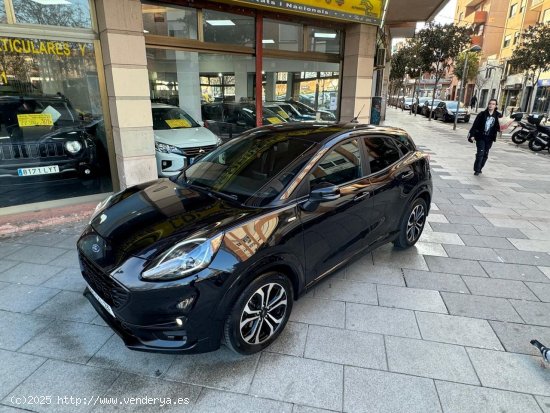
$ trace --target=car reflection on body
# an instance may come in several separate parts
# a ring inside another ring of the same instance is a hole
[[[282,124],[254,129],[212,151],[187,168],[177,177],[140,184],[113,195],[100,204],[77,244],[82,273],[88,285],[84,293],[98,313],[118,333],[130,349],[175,353],[207,352],[219,348],[221,341],[238,353],[252,354],[265,348],[277,338],[288,321],[294,301],[327,275],[340,268],[353,258],[388,242],[402,249],[414,245],[422,233],[430,205],[432,187],[428,156],[419,151],[404,130],[355,124],[326,125],[308,124]]]

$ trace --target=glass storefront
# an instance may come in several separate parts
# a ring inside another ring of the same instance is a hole
[[[112,186],[98,70],[96,60],[96,41],[78,40],[78,34],[61,41],[65,36],[52,32],[50,39],[46,27],[43,38],[26,37],[19,35],[0,35],[0,207],[5,207],[81,196],[112,191]],[[41,2],[12,0],[16,23],[23,23],[84,28],[91,27],[90,9],[88,0],[68,2]],[[12,25],[5,25],[2,33],[8,33]]]

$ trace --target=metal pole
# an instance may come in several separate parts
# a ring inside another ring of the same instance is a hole
[[[458,114],[460,107],[460,101],[461,101],[463,97],[464,87],[464,83],[467,71],[468,59],[468,52],[466,52],[465,55],[465,59],[462,76],[461,83],[461,87],[460,91],[458,95],[457,108],[455,113],[454,120],[453,130],[456,130],[457,124]]]
[[[262,91],[263,83],[263,76],[262,72],[263,64],[263,46],[262,42],[263,32],[263,14],[258,13],[256,17],[256,52],[255,61],[256,71],[255,75],[256,99],[255,105],[256,111],[256,126],[258,127],[263,125],[263,101],[262,103],[263,95]]]

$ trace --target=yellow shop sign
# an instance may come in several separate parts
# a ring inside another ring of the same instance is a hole
[[[282,11],[294,14],[308,15],[310,17],[316,17],[349,21],[354,21],[364,23],[379,24],[382,19],[384,0],[295,0],[291,1],[275,0],[227,0],[226,3],[246,4],[246,5],[263,9],[277,11]]]
[[[71,56],[73,53],[72,45],[74,47],[75,43],[52,41],[13,38],[0,38],[0,52],[18,54],[35,54],[42,55]],[[78,48],[77,53],[84,57],[86,50],[86,44],[82,43],[77,45]]]
[[[51,114],[17,114],[18,122],[20,127],[44,126],[53,126],[53,119]]]

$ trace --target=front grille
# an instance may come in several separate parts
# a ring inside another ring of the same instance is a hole
[[[209,145],[211,146],[206,146],[190,148],[181,148],[185,155],[185,156],[193,158],[200,155],[208,153],[217,147],[214,145]]]
[[[63,143],[59,142],[50,142],[52,143],[29,144],[0,144],[0,160],[38,159],[60,157],[67,156]]]
[[[109,275],[105,273],[86,257],[83,254],[79,253],[79,258],[83,268],[82,272],[85,279],[95,292],[111,306],[115,308],[122,308],[128,300],[129,292],[120,285],[113,279]]]

